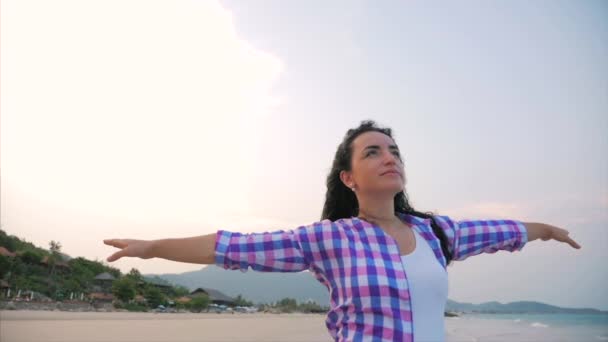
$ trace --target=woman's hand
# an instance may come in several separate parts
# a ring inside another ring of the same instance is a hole
[[[108,262],[112,262],[121,258],[122,257],[138,257],[144,259],[149,259],[153,257],[152,252],[152,247],[153,241],[144,240],[124,239],[107,239],[103,242],[108,245],[122,249],[109,257],[107,259]]]
[[[568,236],[569,233],[570,232],[564,229],[549,225],[550,229],[551,229],[549,238],[544,239],[542,240],[547,240],[552,239],[561,242],[567,243],[573,247],[573,248],[580,249],[581,247],[578,243]]]
[[[558,227],[542,223],[535,223],[525,222],[524,224],[528,232],[528,241],[532,241],[539,238],[544,241],[550,240],[552,239],[561,242],[567,243],[574,248],[579,249],[582,247],[569,236],[569,231]]]

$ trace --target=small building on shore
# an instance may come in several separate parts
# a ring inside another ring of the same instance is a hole
[[[162,292],[166,294],[168,294],[171,290],[173,286],[168,282],[160,278],[156,277],[152,278],[145,278],[145,283],[146,283],[153,286],[157,288]]]
[[[106,272],[99,274],[94,278],[94,282],[96,286],[94,287],[97,291],[106,293],[111,292],[112,284],[116,279],[113,275],[107,272]]]
[[[235,300],[219,291],[214,289],[206,288],[198,288],[191,292],[189,297],[193,297],[200,294],[206,294],[210,299],[211,303],[219,305],[234,306],[235,304]]]

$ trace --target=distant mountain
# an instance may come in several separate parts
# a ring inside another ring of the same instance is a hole
[[[584,314],[608,314],[608,312],[589,308],[564,308],[533,301],[520,301],[503,304],[495,301],[478,304],[466,303],[461,303],[450,300],[447,301],[446,308],[447,311],[489,313],[561,313]]]
[[[200,270],[178,274],[162,274],[157,276],[174,284],[184,286],[192,290],[201,287],[206,287],[216,289],[229,296],[235,297],[240,294],[246,299],[258,303],[271,303],[287,297],[293,298],[300,302],[306,301],[311,299],[321,305],[329,305],[329,298],[327,289],[316,280],[310,272],[288,273],[274,273],[249,271],[243,272],[236,270],[227,270],[211,265]]]
[[[293,298],[300,302],[312,299],[320,305],[329,305],[329,295],[327,289],[318,282],[309,272],[291,273],[270,273],[250,271],[245,272],[225,270],[212,265],[199,270],[180,274],[162,274],[157,276],[177,285],[181,285],[193,290],[199,287],[206,287],[216,289],[229,296],[235,297],[240,294],[246,299],[258,303],[271,303],[286,297]],[[448,300],[445,311],[489,313],[583,313],[587,314],[608,313],[600,310],[585,308],[580,309],[564,308],[533,301],[521,301],[504,304],[494,301],[480,304],[464,303]]]

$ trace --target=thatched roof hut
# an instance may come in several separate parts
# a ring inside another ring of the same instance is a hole
[[[208,295],[212,303],[220,305],[227,305],[231,306],[235,305],[234,299],[224,294],[217,290],[208,288],[198,288],[190,293],[190,297],[193,297],[199,294],[203,294]]]

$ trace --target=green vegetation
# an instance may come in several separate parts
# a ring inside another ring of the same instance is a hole
[[[95,292],[110,293],[117,299],[113,302],[115,308],[133,311],[147,311],[162,305],[166,307],[171,302],[178,309],[186,309],[197,313],[208,309],[211,301],[207,295],[197,295],[188,302],[179,304],[176,299],[190,294],[189,290],[182,286],[175,286],[158,277],[146,278],[136,268],[123,275],[120,270],[100,261],[92,261],[81,257],[72,259],[61,253],[61,243],[57,241],[50,241],[48,250],[37,247],[14,236],[10,236],[0,229],[0,246],[15,254],[14,256],[0,255],[0,279],[8,283],[13,291],[11,297],[16,295],[18,290],[30,290],[56,301],[69,300],[70,294],[74,294],[74,300],[79,299],[82,293],[88,302],[88,295]],[[285,298],[274,305],[258,305],[259,310],[269,309],[281,312],[325,312],[329,309],[314,303],[298,303],[292,298]],[[234,306],[253,307],[254,303],[239,294],[235,299]],[[113,281],[99,281],[94,277],[107,272],[114,277]],[[5,296],[5,291],[0,291],[0,300]]]
[[[272,305],[267,304],[263,304],[258,306],[261,311],[272,311],[284,313],[300,312],[301,313],[326,313],[329,309],[328,307],[324,307],[314,302],[304,302],[298,304],[296,300],[292,298],[284,298]]]
[[[114,281],[112,285],[112,294],[117,298],[123,302],[128,302],[134,299],[136,295],[136,283],[131,279],[127,277],[123,277]]]
[[[0,278],[10,284],[11,288],[38,292],[54,300],[69,299],[69,293],[90,293],[93,287],[95,276],[101,273],[108,272],[116,277],[120,277],[120,271],[114,268],[97,261],[90,261],[83,258],[76,258],[66,261],[61,251],[61,243],[54,241],[49,242],[49,251],[37,247],[16,237],[7,235],[4,231],[0,229],[0,246],[17,255],[13,257],[0,255]]]
[[[239,294],[235,299],[235,306],[242,306],[253,307],[254,305],[254,303],[250,301],[246,300]]]
[[[50,241],[48,250],[37,247],[14,236],[10,236],[0,229],[0,246],[5,248],[16,256],[0,255],[0,279],[8,283],[13,290],[12,296],[15,296],[18,290],[30,290],[41,294],[53,300],[69,300],[72,293],[79,300],[79,294],[87,295],[94,292],[111,293],[120,301],[115,303],[116,308],[121,308],[133,311],[144,311],[162,304],[166,305],[169,299],[189,295],[189,290],[181,286],[174,287],[158,278],[153,278],[153,285],[146,280],[137,269],[132,269],[128,274],[124,275],[118,269],[99,261],[91,261],[81,257],[70,259],[61,253],[61,243],[57,241]],[[95,277],[103,273],[110,273],[115,279],[110,287],[105,287],[99,282],[95,282]],[[169,285],[164,294],[155,284],[164,284]],[[140,295],[146,300],[133,303],[136,295]],[[5,291],[1,291],[0,298],[5,297]]]
[[[147,286],[144,291],[144,297],[149,305],[152,307],[157,307],[162,304],[166,304],[167,301],[165,296],[158,288],[151,286]]]
[[[203,294],[202,294],[195,296],[188,304],[189,310],[196,312],[200,312],[205,309],[209,306],[210,300],[208,296]]]

